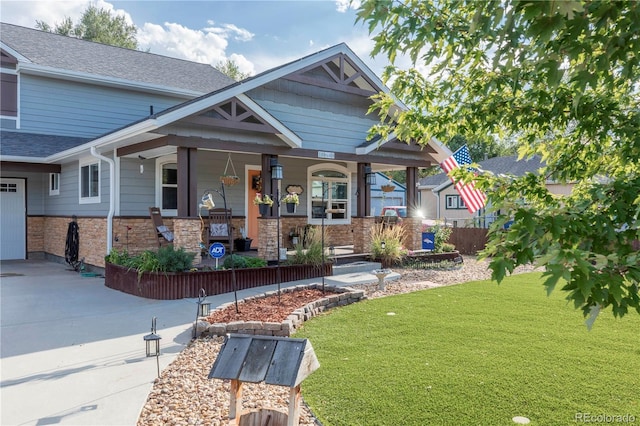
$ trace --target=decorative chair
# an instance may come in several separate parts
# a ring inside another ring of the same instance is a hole
[[[208,246],[215,242],[219,242],[225,245],[225,249],[230,250],[233,243],[233,228],[231,225],[232,209],[215,208],[208,210],[208,223],[205,229],[206,235],[205,240],[208,241]]]
[[[172,244],[174,239],[174,234],[170,231],[168,227],[164,225],[162,215],[159,207],[149,207],[149,211],[154,229],[157,237],[159,247]]]

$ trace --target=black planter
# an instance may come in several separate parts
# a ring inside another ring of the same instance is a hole
[[[269,206],[270,205],[264,204],[259,204],[259,211],[262,216],[266,216],[268,214]]]
[[[235,239],[234,242],[235,251],[238,252],[243,252],[250,251],[251,249],[251,245],[252,239],[246,238],[248,239]]]
[[[297,204],[293,203],[286,203],[285,202],[286,206],[287,213],[295,213]]]

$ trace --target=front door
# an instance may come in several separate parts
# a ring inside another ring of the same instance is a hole
[[[257,193],[262,193],[262,188],[261,171],[256,169],[249,169],[247,172],[247,178],[246,182],[248,182],[247,195],[247,207],[246,209],[247,213],[246,217],[247,237],[252,239],[252,248],[257,248],[259,243],[258,224],[259,210],[258,206],[254,205],[253,201]]]

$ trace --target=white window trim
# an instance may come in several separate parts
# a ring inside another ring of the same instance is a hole
[[[309,224],[316,225],[321,225],[323,221],[321,218],[312,218],[313,214],[312,203],[313,199],[312,194],[312,182],[314,179],[313,173],[319,170],[330,170],[342,173],[347,177],[343,179],[339,178],[327,178],[323,181],[330,182],[345,182],[347,185],[347,196],[345,218],[343,219],[324,219],[324,225],[334,225],[351,224],[351,207],[353,200],[353,196],[351,192],[352,179],[351,178],[351,173],[348,168],[332,163],[322,163],[311,166],[307,169],[307,187],[309,191],[309,196],[307,197],[307,219]]]
[[[83,160],[80,160],[78,170],[78,190],[79,204],[95,204],[101,202],[101,160],[91,157]],[[95,165],[93,164],[98,164],[98,193],[96,196],[86,197],[82,197],[82,168],[88,166]]]
[[[51,196],[55,196],[60,194],[60,173],[49,173],[49,179],[48,183],[49,189],[49,195]],[[52,189],[52,180],[55,175],[56,179],[56,187]]]
[[[155,167],[156,171],[155,184],[155,205],[161,208],[161,212],[163,216],[173,217],[177,216],[177,209],[162,209],[162,166],[169,163],[173,163],[177,164],[177,155],[175,154],[165,156],[157,158]]]

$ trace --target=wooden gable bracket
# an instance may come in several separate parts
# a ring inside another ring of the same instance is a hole
[[[377,93],[376,84],[351,61],[351,59],[344,54],[340,53],[324,61],[313,64],[286,76],[284,78],[289,80],[311,85],[337,90],[368,97]],[[330,78],[323,79],[313,73],[322,70],[324,74]],[[358,85],[356,80],[360,80],[362,85]]]
[[[220,103],[197,115],[186,117],[182,122],[214,127],[220,127],[238,130],[253,131],[275,134],[278,131],[271,125],[264,120],[236,97]]]

